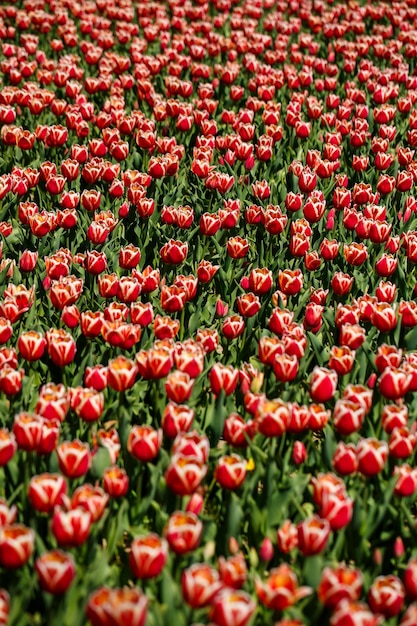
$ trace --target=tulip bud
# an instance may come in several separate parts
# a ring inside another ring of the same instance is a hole
[[[267,536],[263,540],[259,549],[259,555],[260,559],[266,562],[270,561],[273,557],[274,553],[274,550],[272,542]]]
[[[307,457],[307,452],[304,443],[298,440],[294,442],[294,444],[292,452],[292,458],[293,462],[297,465],[304,463]]]
[[[396,537],[394,544],[394,554],[397,559],[401,558],[404,554],[405,550],[403,541],[401,537]]]
[[[221,317],[223,317],[227,315],[228,311],[228,304],[223,302],[221,299],[218,299],[216,303],[216,316]]]

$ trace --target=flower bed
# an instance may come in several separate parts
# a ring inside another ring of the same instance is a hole
[[[0,279],[0,625],[147,626],[206,624],[217,626],[417,625],[416,491],[417,291],[417,159],[417,3],[413,0],[393,3],[257,0],[170,0],[159,2],[121,0],[21,0],[0,6],[1,67],[0,112]]]

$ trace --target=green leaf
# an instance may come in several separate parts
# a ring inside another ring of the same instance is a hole
[[[108,467],[112,465],[110,454],[108,449],[104,446],[99,448],[93,457],[92,464],[90,470],[90,472],[94,478],[98,479],[102,477],[104,470]]]

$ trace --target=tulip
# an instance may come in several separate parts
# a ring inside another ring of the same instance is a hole
[[[33,551],[35,538],[35,534],[33,530],[21,524],[10,524],[0,528],[0,565],[4,568],[9,569],[15,569],[24,565],[29,559]]]
[[[316,366],[313,370],[310,381],[310,396],[314,402],[326,402],[333,397],[337,387],[337,372],[334,370]]]
[[[376,578],[370,588],[368,595],[368,602],[371,608],[374,613],[381,613],[388,619],[400,613],[405,599],[404,587],[399,578],[393,575],[381,576]]]
[[[91,464],[91,455],[88,443],[84,443],[77,439],[72,441],[64,441],[56,449],[60,471],[68,478],[77,478],[86,474]]]
[[[383,470],[388,456],[388,444],[384,441],[380,441],[374,438],[368,438],[364,439],[361,439],[357,445],[358,470],[366,476],[374,476]]]
[[[176,495],[190,495],[198,488],[204,477],[207,472],[207,467],[202,459],[189,457],[182,453],[178,453],[172,455],[170,464],[165,474],[165,479],[168,486]]]
[[[255,578],[255,588],[258,598],[262,604],[271,609],[281,611],[293,605],[294,603],[312,593],[311,587],[298,587],[298,583],[297,578],[290,566],[285,563],[271,570],[266,581],[262,582],[259,578]]]
[[[270,437],[275,437],[282,436],[287,429],[290,421],[290,413],[288,405],[279,399],[273,400],[261,400],[255,414],[256,422],[258,430],[265,436]]]
[[[319,599],[325,606],[331,609],[335,609],[342,600],[348,600],[352,602],[358,600],[361,594],[363,582],[363,576],[359,569],[354,569],[345,565],[341,565],[334,568],[326,567],[322,571],[320,583],[317,591]]]
[[[224,585],[220,580],[218,572],[210,566],[204,563],[195,563],[183,571],[181,582],[183,599],[189,605],[194,608],[198,608],[210,605],[216,595]]]
[[[219,626],[246,626],[254,613],[256,609],[256,604],[248,593],[243,591],[224,588],[215,596],[211,604],[210,613],[210,618]]]
[[[162,571],[166,562],[168,554],[168,545],[165,539],[161,538],[155,532],[150,534],[136,537],[132,542],[129,558],[129,563],[132,573],[135,578],[147,579],[157,577]]]
[[[158,455],[162,440],[162,430],[160,429],[156,430],[150,426],[146,425],[134,425],[130,430],[127,443],[127,449],[135,458],[143,462],[147,462],[153,460]]]
[[[92,522],[96,522],[102,517],[108,502],[109,497],[99,486],[95,486],[85,483],[76,489],[73,494],[71,501],[71,507],[74,508],[80,507],[90,512]]]
[[[59,550],[52,551],[43,553],[35,562],[35,568],[40,586],[43,590],[55,595],[59,595],[65,593],[70,586],[75,576],[76,572],[75,564],[72,555]]]
[[[29,500],[32,505],[37,511],[47,513],[52,513],[56,505],[62,504],[64,495],[66,494],[66,484],[64,479],[61,475],[45,473],[32,477],[29,484],[28,495]]]
[[[108,384],[116,391],[124,391],[130,388],[134,385],[138,369],[134,362],[124,356],[120,356],[109,361],[108,366]]]
[[[355,445],[350,443],[346,444],[342,441],[337,444],[333,457],[332,464],[335,470],[336,471],[343,476],[351,474],[357,471],[358,467],[357,453]]]
[[[164,531],[164,535],[171,549],[177,554],[185,554],[196,549],[200,543],[203,527],[202,523],[194,513],[178,511],[172,514],[169,519]]]
[[[86,611],[87,618],[91,621],[92,626],[107,626],[110,622],[118,626],[144,626],[147,619],[147,608],[148,600],[145,594],[139,588],[112,588],[102,587],[90,595],[87,606]]]
[[[370,611],[367,605],[363,603],[346,599],[342,599],[335,608],[330,620],[330,626],[352,626],[356,623],[366,624],[366,626],[379,626],[383,623],[383,619],[381,615],[376,615]]]
[[[223,488],[232,490],[236,489],[244,482],[246,475],[246,469],[247,461],[236,454],[222,456],[218,461],[214,471],[214,478]]]

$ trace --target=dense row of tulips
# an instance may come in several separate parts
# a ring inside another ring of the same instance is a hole
[[[0,624],[123,626],[201,625],[362,626],[417,625],[417,469],[415,458],[417,442],[417,195],[417,5],[415,1],[167,0],[163,2],[120,0],[18,0],[0,5],[0,279]]]

